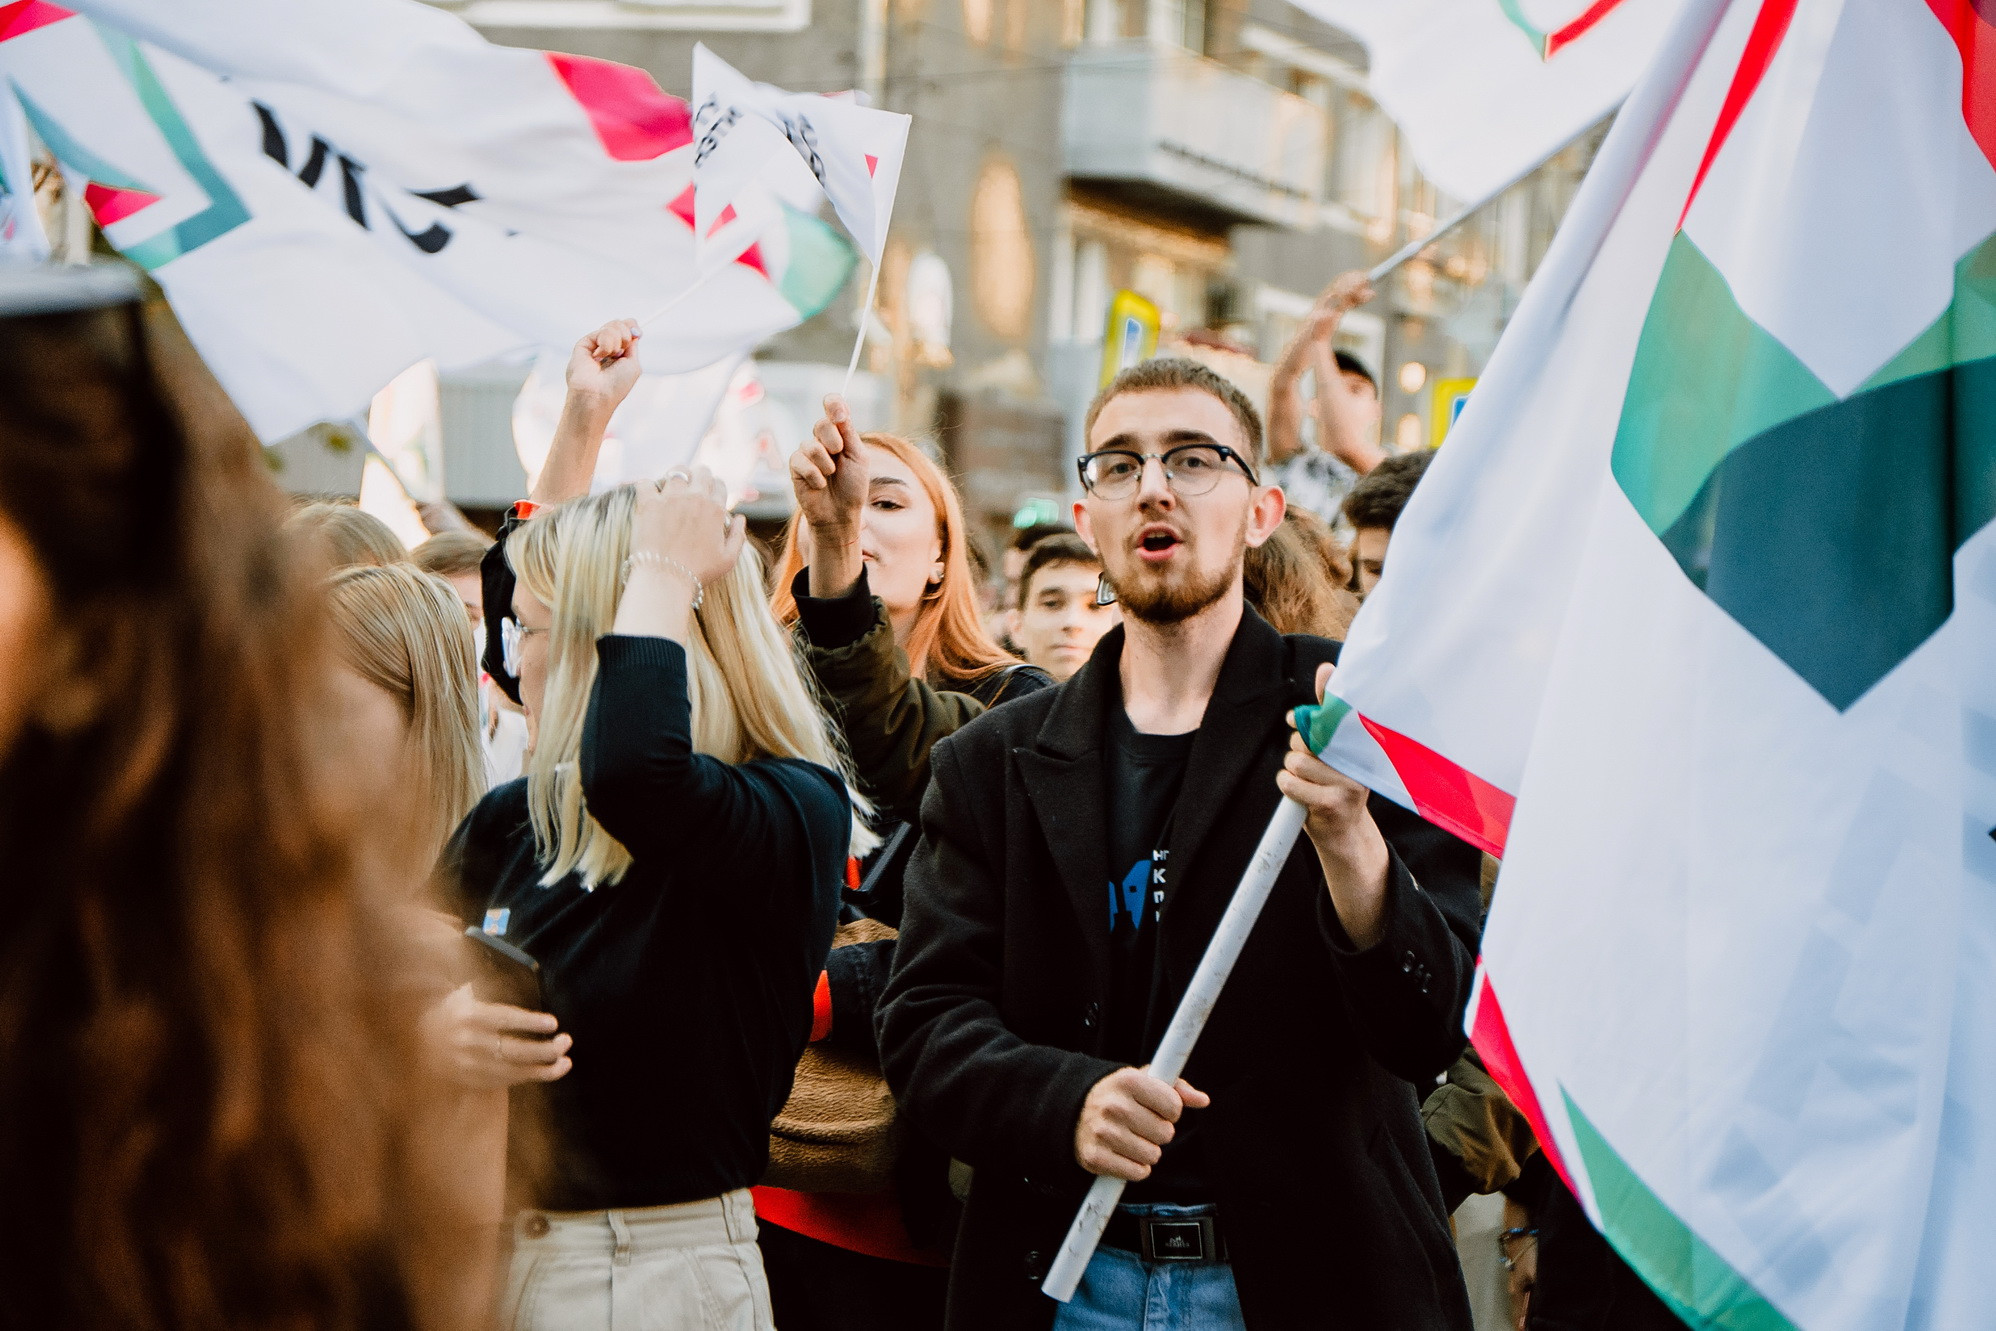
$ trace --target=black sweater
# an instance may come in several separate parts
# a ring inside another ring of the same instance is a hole
[[[684,649],[663,638],[607,636],[598,642],[599,671],[585,721],[579,768],[587,809],[634,857],[622,881],[586,890],[575,875],[541,887],[524,778],[490,792],[458,830],[448,852],[472,923],[502,924],[503,936],[540,961],[547,1005],[574,1039],[572,1072],[547,1088],[555,1139],[555,1178],[545,1204],[555,1209],[590,1210],[658,1205],[712,1197],[756,1182],[766,1166],[768,1126],[788,1096],[797,1060],[809,1039],[814,987],[830,946],[849,841],[850,805],[837,775],[800,760],[763,760],[734,765],[693,752]]]

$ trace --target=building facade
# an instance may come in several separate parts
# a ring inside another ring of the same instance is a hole
[[[865,325],[863,423],[931,441],[961,482],[974,521],[994,543],[1017,517],[1065,511],[1083,410],[1099,381],[1106,314],[1115,291],[1129,288],[1157,305],[1167,348],[1193,338],[1255,396],[1317,291],[1342,270],[1372,265],[1456,210],[1415,169],[1394,127],[1367,96],[1363,47],[1283,0],[436,0],[500,43],[574,52],[643,67],[669,92],[688,95],[693,44],[702,41],[750,77],[795,90],[864,89],[877,104],[915,118],[874,310],[861,311],[866,268],[824,314],[768,343],[756,358],[766,387],[805,428],[817,395],[838,383],[854,338]],[[1436,385],[1475,377],[1543,252],[1592,151],[1583,141],[1399,269],[1374,304],[1348,318],[1340,340],[1380,377],[1388,448],[1427,447],[1438,435]],[[459,452],[482,450],[467,417],[445,425]]]

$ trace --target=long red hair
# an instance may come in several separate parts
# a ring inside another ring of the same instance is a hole
[[[914,472],[935,509],[944,570],[940,585],[925,598],[905,646],[912,674],[933,683],[970,683],[996,669],[1018,662],[989,637],[981,618],[968,553],[969,537],[956,488],[942,470],[909,440],[885,433],[862,434],[862,442],[890,453]],[[774,611],[785,624],[794,623],[798,612],[791,588],[796,576],[807,565],[798,540],[802,515],[793,518],[787,530],[772,600]]]

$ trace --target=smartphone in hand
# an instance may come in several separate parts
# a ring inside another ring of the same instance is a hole
[[[474,982],[474,991],[480,999],[535,1011],[547,1010],[541,983],[539,963],[522,949],[475,926],[465,928],[464,935],[478,946],[473,950],[479,959],[480,975]]]

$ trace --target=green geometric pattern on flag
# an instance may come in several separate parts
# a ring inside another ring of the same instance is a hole
[[[1681,231],[1674,241],[1641,334],[1610,465],[1618,484],[1691,581],[1841,711],[1928,638],[1953,610],[1951,555],[1996,513],[1996,237],[1986,240],[1957,264],[1954,300],[1948,310],[1847,398],[1839,400],[1791,352],[1739,310],[1723,277]]]
[[[182,167],[206,192],[210,206],[169,229],[123,249],[124,256],[151,272],[247,222],[251,216],[231,186],[211,162],[135,41],[123,33],[97,26],[95,30]],[[136,181],[82,145],[50,115],[16,87],[18,99],[37,133],[62,164],[103,186],[155,194],[160,190]]]
[[[779,293],[807,320],[825,308],[844,286],[858,261],[854,248],[823,220],[784,204],[789,254],[778,284]]]
[[[1761,1296],[1745,1279],[1670,1210],[1613,1149],[1562,1087],[1561,1091],[1607,1237],[1620,1254],[1686,1325],[1699,1331],[1797,1331],[1793,1324]]]

